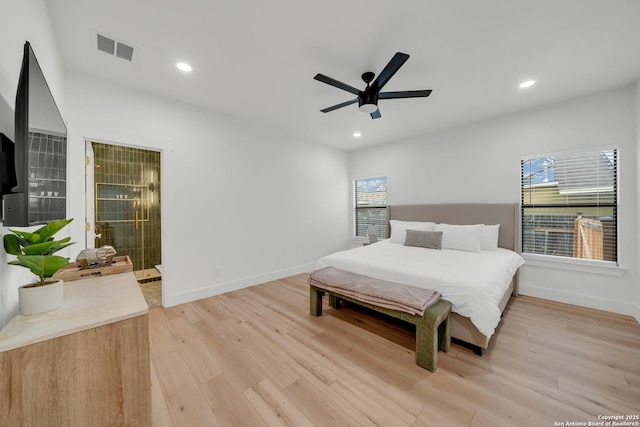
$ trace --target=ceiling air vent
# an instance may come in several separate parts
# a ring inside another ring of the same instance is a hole
[[[94,41],[96,44],[97,50],[108,54],[131,62],[133,59],[134,48],[133,47],[107,36],[94,32]]]

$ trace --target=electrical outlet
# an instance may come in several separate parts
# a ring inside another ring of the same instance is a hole
[[[215,276],[217,277],[221,277],[222,275],[222,268],[220,267],[216,267],[215,270]]]
[[[327,255],[329,255],[333,253],[333,252],[332,248],[328,248],[327,251]]]

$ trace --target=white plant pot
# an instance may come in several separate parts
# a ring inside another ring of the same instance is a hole
[[[19,298],[19,310],[21,315],[29,315],[41,313],[56,309],[63,305],[64,300],[63,285],[63,280],[54,280],[43,286],[32,287],[33,284],[25,285],[18,288]]]

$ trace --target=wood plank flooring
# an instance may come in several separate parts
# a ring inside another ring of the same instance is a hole
[[[450,353],[439,353],[439,366],[434,374],[415,366],[415,336],[411,327],[349,306],[338,310],[329,308],[325,297],[322,317],[310,316],[307,275],[300,275],[166,309],[159,307],[149,310],[151,350],[153,426],[557,426],[569,422],[597,422],[599,415],[640,415],[640,326],[633,318],[529,297],[512,298],[488,350],[480,357],[453,343]]]

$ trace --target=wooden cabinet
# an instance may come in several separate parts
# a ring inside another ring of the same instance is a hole
[[[60,309],[34,316],[16,316],[0,334],[0,424],[14,426],[115,426],[124,425],[151,426],[149,338],[148,331],[147,307],[132,273],[120,274],[65,283],[65,305]]]

